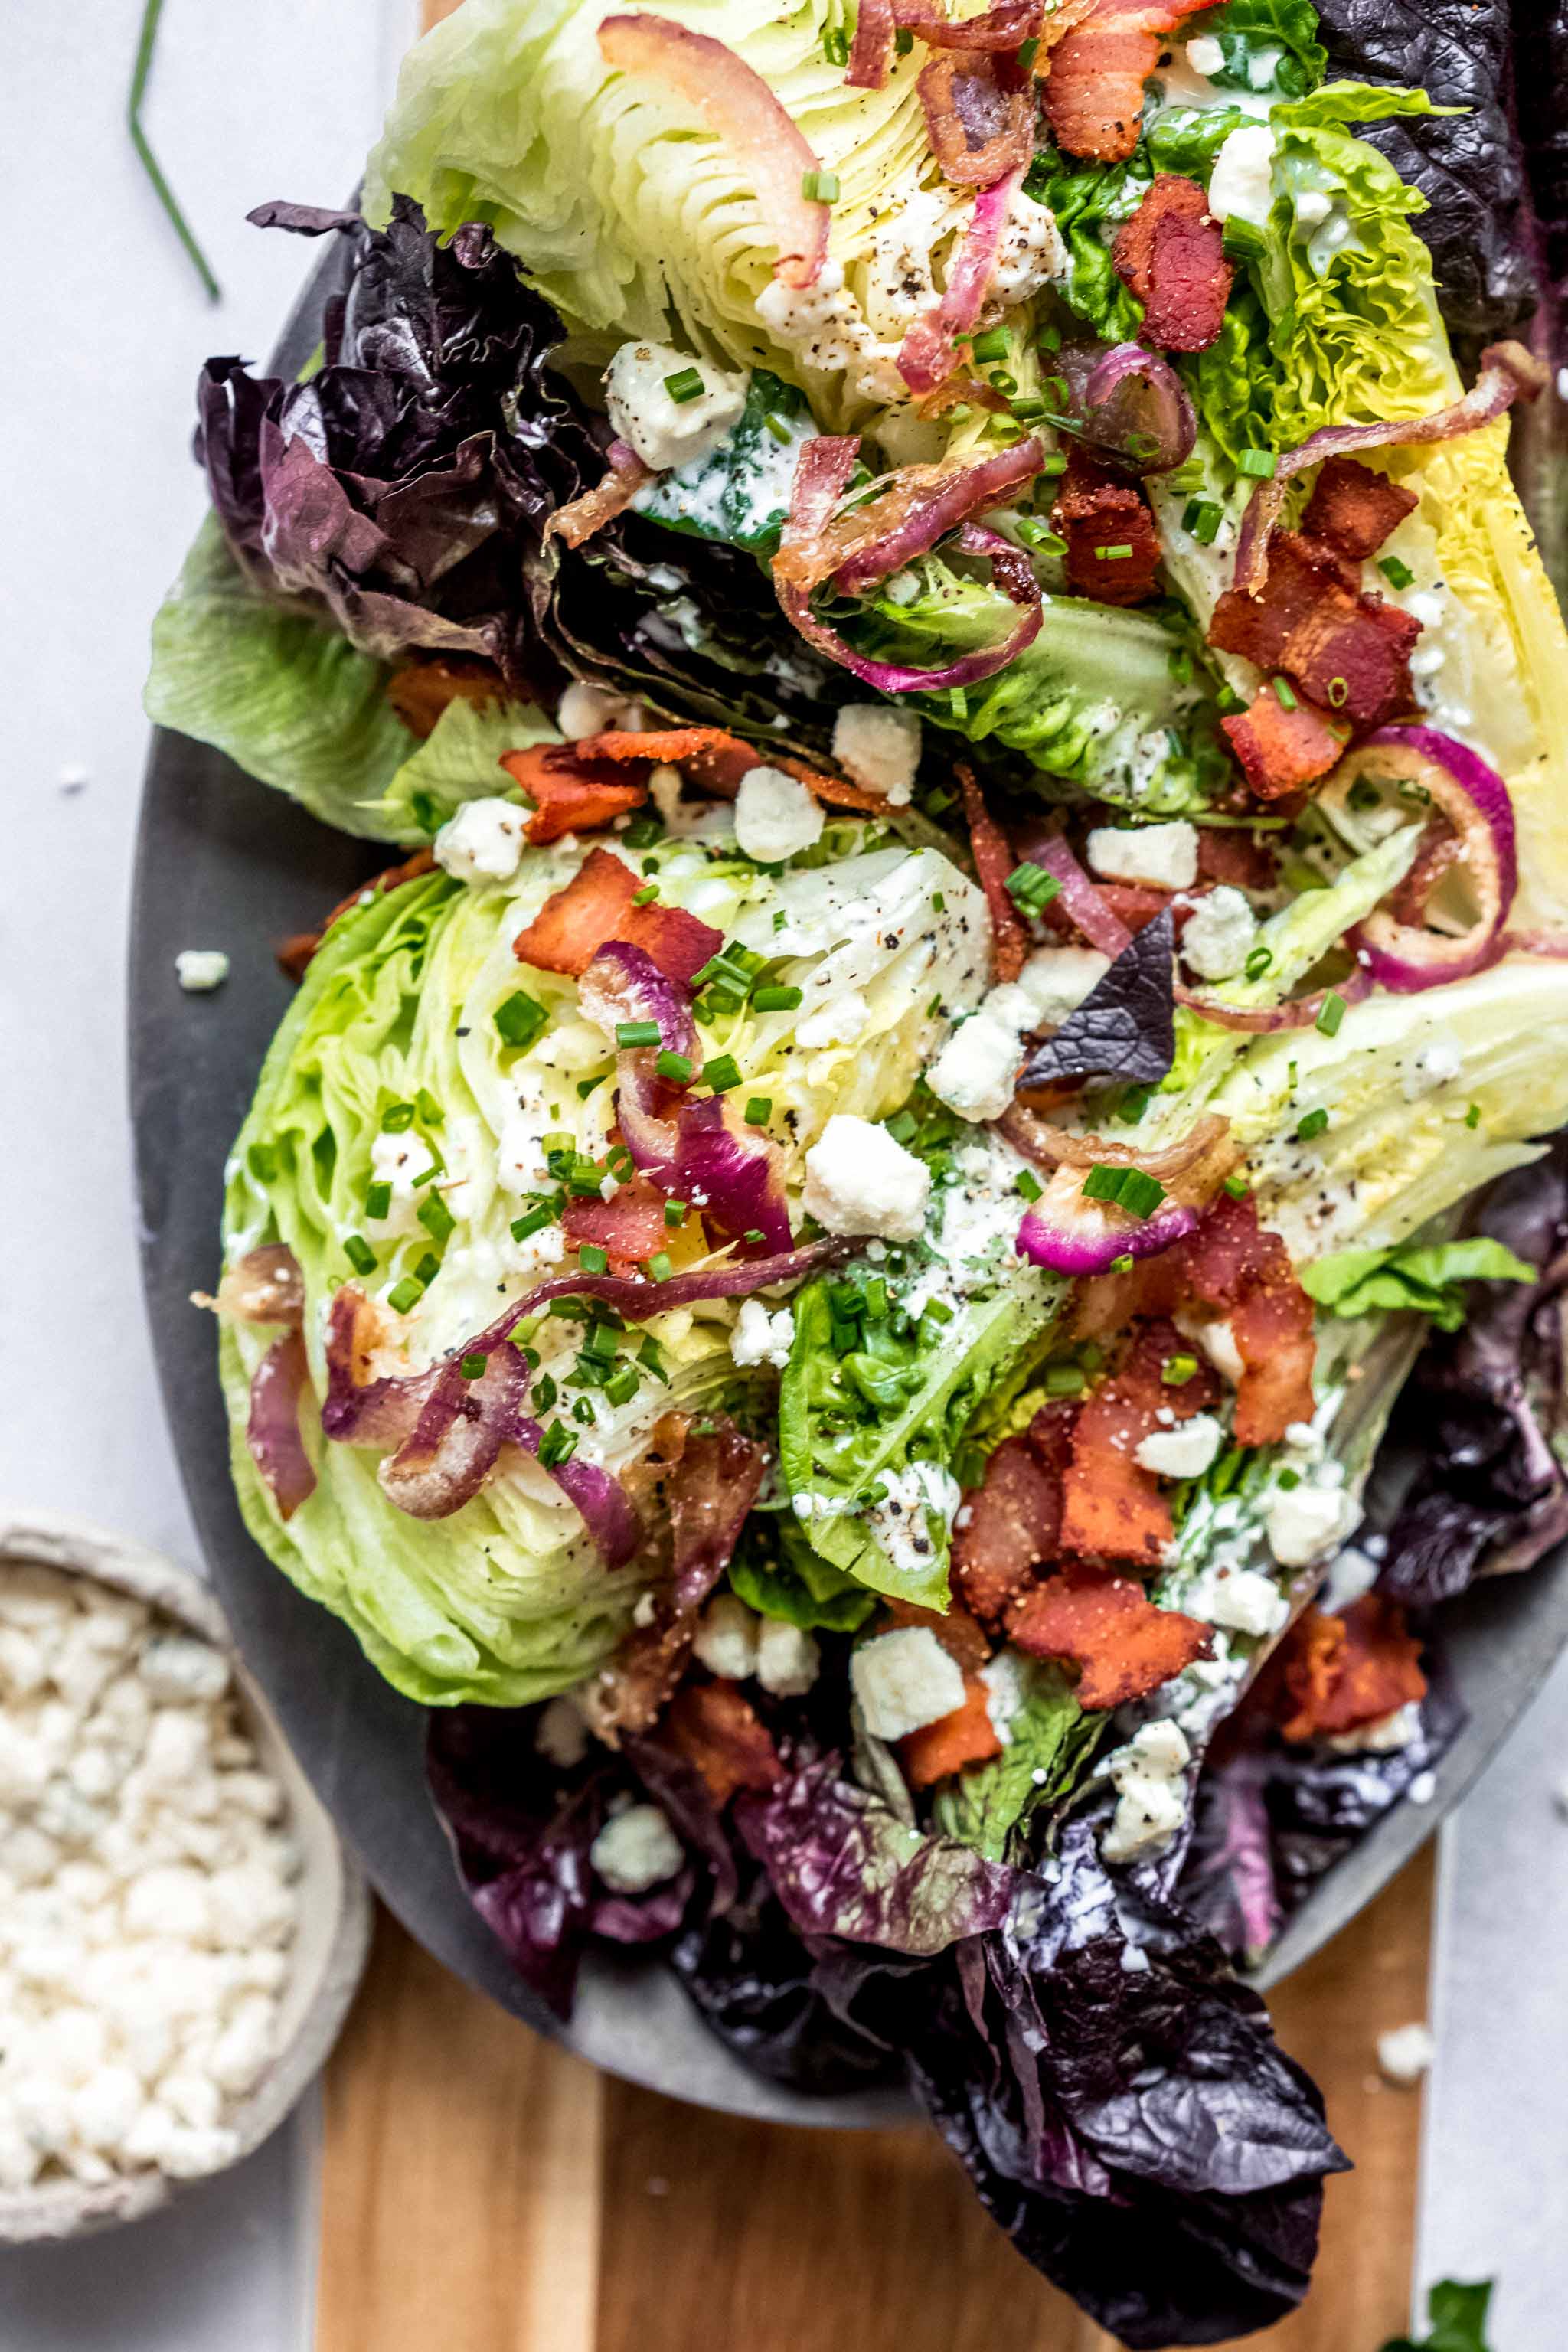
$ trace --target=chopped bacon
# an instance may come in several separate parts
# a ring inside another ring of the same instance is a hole
[[[1018,908],[1005,887],[1016,863],[1005,836],[987,808],[977,782],[968,765],[957,762],[956,772],[961,784],[973,860],[991,919],[993,980],[998,983],[1015,982],[1028,955],[1029,935]]]
[[[1154,887],[1103,882],[1096,885],[1101,902],[1130,932],[1136,933],[1161,914],[1171,902],[1172,893]],[[1185,908],[1177,909],[1178,923]]]
[[[1224,718],[1220,723],[1240,761],[1249,787],[1259,799],[1268,801],[1284,797],[1327,773],[1342,757],[1349,730],[1335,727],[1327,715],[1303,698],[1294,698],[1291,709],[1282,705],[1273,684],[1266,684],[1246,713]]]
[[[947,532],[990,508],[1008,503],[1040,470],[1046,452],[1038,436],[1032,435],[979,459],[900,467],[875,498],[838,513],[832,451],[848,452],[852,460],[857,443],[852,437],[818,436],[803,450],[795,476],[792,519],[772,566],[775,580],[809,591],[831,577],[842,594],[858,594],[933,546]]]
[[[903,1738],[899,1748],[907,1781],[914,1789],[925,1788],[973,1764],[984,1761],[1002,1752],[1002,1744],[990,1714],[988,1687],[978,1675],[966,1675],[964,1702],[951,1713]]]
[[[1141,130],[1144,81],[1157,66],[1163,37],[1207,4],[1207,0],[1099,0],[1089,15],[1071,28],[1053,49],[1045,90],[1046,110],[1056,142],[1066,153],[1112,162],[1132,155]]]
[[[1035,106],[1033,76],[1017,66],[1016,58],[994,52],[952,48],[940,51],[919,74],[917,88],[925,117],[929,143],[947,181],[962,186],[985,187],[1031,162],[1034,145]]]
[[[675,1695],[661,1725],[670,1746],[698,1772],[715,1808],[721,1811],[741,1789],[765,1790],[782,1779],[784,1770],[771,1735],[742,1692],[731,1683],[717,1682],[685,1687]]]
[[[1056,1556],[1061,1519],[1061,1485],[1026,1438],[1020,1436],[1005,1440],[990,1454],[983,1485],[966,1496],[952,1543],[955,1581],[968,1606],[982,1622],[994,1626],[1002,1622],[1010,1604],[1032,1580],[1031,1570]]]
[[[889,1630],[923,1627],[931,1632],[941,1645],[970,1676],[991,1656],[994,1645],[984,1628],[963,1605],[954,1604],[944,1613],[902,1600],[889,1600],[886,1604],[886,1620]]]
[[[1065,567],[1068,585],[1075,593],[1117,606],[1141,604],[1153,593],[1161,550],[1153,516],[1138,488],[1073,449],[1053,509],[1054,527],[1067,541]]]
[[[562,538],[571,548],[577,548],[626,509],[639,489],[658,477],[624,443],[615,439],[606,449],[607,470],[595,486],[552,514],[545,525],[543,536],[546,541],[554,534]]]
[[[664,1249],[669,1238],[664,1216],[665,1196],[641,1177],[618,1186],[611,1200],[577,1196],[567,1200],[561,1220],[568,1244],[574,1249],[587,1243],[608,1252],[611,1274],[620,1274],[642,1265]]]
[[[426,740],[447,707],[453,700],[463,699],[480,706],[503,698],[507,689],[499,670],[479,657],[447,656],[410,660],[395,670],[386,685],[386,698],[397,718],[418,739]]]
[[[1168,1360],[1191,1352],[1173,1324],[1158,1319],[1141,1326],[1120,1369],[1094,1390],[1081,1406],[1073,1423],[1068,1461],[1064,1475],[1059,1540],[1062,1550],[1102,1559],[1131,1561],[1150,1570],[1161,1564],[1173,1532],[1170,1506],[1158,1477],[1135,1461],[1135,1447],[1158,1428],[1184,1421],[1213,1405],[1219,1394],[1217,1378],[1205,1363],[1183,1384],[1165,1384],[1161,1373]]]
[[[1233,588],[1219,598],[1207,632],[1209,644],[1251,660],[1267,672],[1284,671],[1313,701],[1357,728],[1373,728],[1414,707],[1414,696],[1407,659],[1421,625],[1412,615],[1359,591],[1354,567],[1331,547],[1292,531],[1279,531],[1271,542],[1262,592],[1256,597]]]
[[[1282,1737],[1291,1741],[1345,1735],[1375,1722],[1424,1696],[1428,1683],[1419,1663],[1421,1643],[1407,1632],[1404,1610],[1376,1592],[1363,1596],[1340,1615],[1326,1615],[1310,1607],[1292,1627],[1281,1646],[1281,1676],[1290,1712],[1281,1722]]]
[[[642,948],[668,977],[689,986],[697,971],[722,947],[722,934],[684,910],[630,903],[642,887],[639,877],[611,852],[595,847],[573,879],[546,901],[536,918],[517,935],[512,946],[519,960],[539,969],[580,977],[600,947],[614,940]]]
[[[1089,1711],[1107,1709],[1147,1695],[1211,1650],[1212,1627],[1185,1614],[1154,1605],[1139,1581],[1071,1566],[1039,1585],[1025,1598],[1014,1616],[1009,1633],[1014,1644],[1029,1654],[1079,1665],[1077,1696],[1081,1706]]]
[[[1191,1300],[1227,1317],[1245,1370],[1237,1391],[1235,1430],[1238,1444],[1255,1445],[1279,1441],[1291,1422],[1310,1421],[1314,1409],[1312,1377],[1315,1354],[1312,1303],[1297,1281],[1282,1238],[1258,1225],[1256,1205],[1250,1196],[1238,1200],[1221,1192],[1195,1233],[1178,1246],[1180,1266]]]
[[[290,936],[279,944],[276,960],[287,977],[299,982],[332,926],[371,897],[381,895],[435,869],[434,853],[427,847],[412,854],[408,858],[382,871],[336,904],[315,931]]]
[[[1140,340],[1160,350],[1192,352],[1207,349],[1218,337],[1235,274],[1225,256],[1222,224],[1210,214],[1206,194],[1197,183],[1180,174],[1158,173],[1135,213],[1118,229],[1111,253],[1117,274],[1145,308]]]
[[[847,87],[878,90],[885,85],[895,47],[896,20],[892,0],[858,0],[854,37],[845,78]]]
[[[541,845],[572,834],[594,830],[643,804],[647,796],[646,773],[631,782],[615,763],[594,758],[584,748],[574,743],[533,745],[504,755],[500,763],[535,804],[522,829],[531,845]]]
[[[1248,890],[1268,891],[1276,886],[1278,861],[1272,840],[1243,827],[1219,826],[1208,823],[1199,827],[1198,866],[1201,879]]]
[[[1418,503],[1417,495],[1354,458],[1336,454],[1323,462],[1300,525],[1303,535],[1323,541],[1346,558],[1357,562],[1369,558]]]
[[[745,774],[762,764],[780,769],[807,785],[816,797],[829,804],[858,813],[886,814],[887,799],[772,750],[765,751],[714,726],[684,729],[632,732],[615,730],[580,740],[574,748],[579,754],[608,761],[677,765],[687,771],[695,783],[720,798],[733,799]]]

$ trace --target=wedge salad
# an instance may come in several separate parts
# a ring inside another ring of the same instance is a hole
[[[1560,1297],[1567,1266],[1568,641],[1505,467],[1511,410],[1546,387],[1497,251],[1479,248],[1460,372],[1415,188],[1362,132],[1453,138],[1426,89],[1334,78],[1308,0],[802,1],[683,0],[618,14],[569,0],[470,0],[410,54],[356,214],[269,204],[260,224],[330,241],[319,348],[294,382],[213,359],[198,390],[212,514],[156,624],[149,708],[341,827],[405,853],[289,953],[300,982],[230,1160],[217,1307],[237,1488],[257,1543],[429,1717],[430,1782],[469,1894],[524,1977],[562,2017],[594,1940],[650,1947],[731,2050],[769,2077],[825,2095],[903,2073],[1016,2246],[1128,2346],[1207,2343],[1270,2323],[1307,2290],[1324,2177],[1346,2161],[1243,1979],[1321,1874],[1395,1801],[1426,1785],[1458,1723],[1427,1612],[1489,1570],[1526,1568],[1568,1530]]]

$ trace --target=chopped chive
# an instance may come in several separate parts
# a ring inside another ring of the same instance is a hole
[[[459,1375],[466,1381],[476,1381],[483,1376],[488,1367],[489,1356],[483,1351],[475,1351],[464,1355],[459,1361]]]
[[[1238,1200],[1247,1197],[1250,1188],[1246,1179],[1238,1173],[1232,1173],[1224,1179],[1224,1189],[1230,1197]]]
[[[765,1237],[761,1228],[752,1228],[743,1231],[742,1241],[749,1245],[760,1244]]]
[[[550,1424],[543,1433],[539,1447],[538,1459],[543,1467],[550,1468],[564,1465],[576,1451],[578,1441],[577,1434],[557,1421]]]
[[[664,377],[664,387],[670,399],[678,404],[685,404],[700,397],[704,390],[702,375],[695,366],[688,366]]]
[[[783,931],[787,926],[788,919],[787,910],[778,909],[773,914],[772,919],[772,927],[774,932]]]
[[[626,846],[637,849],[647,847],[658,840],[664,829],[662,820],[655,814],[650,812],[635,816],[621,835],[621,840]]]
[[[406,1314],[422,1296],[425,1286],[415,1276],[409,1276],[402,1278],[387,1295],[387,1303],[397,1314]]]
[[[1153,1090],[1152,1085],[1129,1087],[1120,1101],[1116,1113],[1119,1123],[1135,1125],[1140,1123],[1146,1113]]]
[[[850,42],[847,29],[840,25],[825,28],[820,44],[826,62],[842,68],[847,64],[850,49]]]
[[[510,1228],[514,1242],[522,1243],[544,1229],[554,1221],[554,1211],[548,1203],[541,1202],[512,1222]]]
[[[1280,1488],[1287,1492],[1294,1490],[1301,1483],[1300,1471],[1288,1467],[1279,1473],[1278,1484]]]
[[[945,895],[940,891],[932,894],[931,904],[933,911],[939,914],[945,912],[946,903]]]
[[[1258,946],[1249,951],[1244,965],[1244,977],[1250,981],[1254,981],[1263,976],[1271,966],[1273,960],[1271,951],[1265,947]]]
[[[1097,560],[1116,561],[1131,559],[1134,551],[1131,543],[1123,543],[1116,545],[1094,548],[1093,552]]]
[[[907,1145],[918,1131],[918,1122],[913,1113],[906,1108],[885,1122],[886,1131],[894,1140],[901,1145]]]
[[[1080,1368],[1073,1363],[1048,1367],[1046,1371],[1044,1383],[1047,1396],[1059,1398],[1081,1394],[1086,1385],[1085,1375]]]
[[[752,1000],[753,1009],[760,1012],[792,1011],[799,1008],[803,1001],[803,992],[799,986],[775,985],[758,989],[754,992]]]
[[[808,202],[832,205],[837,201],[840,194],[840,183],[837,173],[820,170],[813,170],[803,173],[801,186],[803,197]]]
[[[1298,707],[1298,698],[1288,679],[1281,674],[1276,674],[1270,681],[1279,708],[1287,711],[1294,711]]]
[[[1009,342],[1006,330],[998,326],[985,331],[973,338],[971,348],[973,358],[983,364],[1004,361],[1008,355]]]
[[[689,1213],[689,1205],[686,1202],[678,1200],[667,1200],[664,1205],[663,1215],[664,1223],[668,1228],[678,1229],[684,1225]]]
[[[384,1221],[390,1215],[392,1190],[391,1181],[373,1181],[367,1188],[364,1200],[365,1214],[373,1221]]]
[[[1044,1188],[1031,1170],[1024,1169],[1016,1179],[1016,1189],[1026,1201],[1034,1202],[1042,1197]]]
[[[757,1126],[765,1125],[771,1118],[773,1104],[771,1097],[755,1096],[749,1098],[745,1107],[744,1118],[746,1124]]]
[[[895,35],[895,52],[900,57],[907,56],[912,51],[914,37],[912,30],[906,28],[899,28]]]
[[[424,1087],[418,1089],[416,1099],[418,1115],[427,1127],[440,1128],[444,1123],[444,1111],[437,1098]]]
[[[506,1045],[521,1049],[530,1045],[547,1024],[550,1016],[545,1007],[522,991],[516,991],[498,1007],[493,1016],[495,1028]]]
[[[1306,1114],[1299,1123],[1295,1131],[1296,1140],[1310,1141],[1325,1130],[1329,1124],[1329,1115],[1326,1108],[1317,1108]]]
[[[559,1393],[558,1384],[552,1376],[546,1372],[534,1383],[531,1392],[531,1401],[538,1411],[546,1411],[554,1404]]]
[[[594,1077],[576,1083],[575,1091],[579,1098],[585,1101],[605,1081],[605,1074],[601,1073]]]
[[[1378,560],[1377,567],[1395,591],[1406,590],[1414,581],[1414,572],[1401,560],[1394,555]]]
[[[589,1275],[601,1275],[606,1273],[608,1268],[607,1252],[601,1246],[585,1243],[579,1248],[578,1260],[581,1271]]]
[[[455,1229],[457,1221],[440,1192],[429,1192],[419,1204],[416,1213],[417,1219],[436,1243],[444,1243]]]
[[[1331,992],[1325,998],[1315,1024],[1320,1033],[1331,1037],[1338,1034],[1346,1010],[1346,1001],[1338,992]]]
[[[1027,861],[1016,868],[1005,877],[1005,887],[1016,905],[1028,913],[1037,915],[1060,893],[1061,885],[1057,877],[1037,864]]]
[[[627,1050],[659,1045],[661,1034],[658,1022],[653,1020],[617,1022],[615,1032],[616,1042],[618,1048]]]
[[[669,1278],[671,1271],[671,1260],[667,1253],[659,1252],[647,1262],[647,1272],[655,1282],[662,1282]]]
[[[1134,1264],[1131,1255],[1123,1253],[1110,1262],[1110,1271],[1119,1274],[1124,1274],[1131,1271]]]
[[[411,1189],[416,1190],[434,1181],[437,1176],[444,1171],[442,1165],[433,1162],[429,1167],[421,1171],[411,1179]]]
[[[1161,1378],[1163,1384],[1173,1386],[1184,1386],[1194,1377],[1198,1370],[1197,1358],[1189,1354],[1178,1354],[1168,1359],[1162,1366]]]
[[[383,1114],[381,1123],[382,1132],[405,1132],[412,1127],[416,1115],[416,1106],[411,1102],[403,1101],[391,1104]]]
[[[1194,499],[1189,501],[1183,514],[1183,527],[1203,544],[1212,544],[1217,534],[1223,517],[1222,508],[1214,500]]]
[[[1271,479],[1277,472],[1277,457],[1272,451],[1256,447],[1245,447],[1237,453],[1237,467],[1239,474],[1259,479]]]
[[[629,1362],[624,1364],[604,1383],[604,1391],[607,1402],[616,1407],[626,1404],[636,1393],[640,1384],[639,1375],[635,1366]]]
[[[666,1048],[656,1056],[654,1066],[657,1074],[668,1082],[679,1086],[689,1085],[692,1076],[693,1065],[689,1057]]]
[[[353,1270],[361,1276],[367,1276],[375,1269],[378,1262],[374,1252],[362,1235],[356,1234],[346,1236],[342,1244],[344,1254]]]
[[[1467,1109],[1465,1123],[1468,1129],[1474,1129],[1479,1126],[1481,1112],[1479,1103],[1472,1102]]]
[[[637,1350],[638,1362],[653,1372],[657,1378],[668,1384],[668,1376],[658,1343],[653,1337],[646,1336]]]
[[[1336,675],[1329,681],[1327,695],[1331,707],[1341,709],[1347,701],[1349,697],[1349,683],[1343,676]]]
[[[736,1087],[742,1081],[739,1066],[731,1055],[726,1055],[707,1060],[702,1066],[702,1079],[716,1094]]]
[[[1117,1204],[1137,1217],[1146,1218],[1165,1196],[1165,1188],[1157,1179],[1136,1168],[1097,1163],[1091,1166],[1082,1184],[1083,1198]]]
[[[414,1276],[423,1287],[428,1287],[441,1271],[441,1262],[432,1252],[425,1252],[414,1267]]]
[[[648,904],[658,898],[659,892],[659,884],[655,881],[646,885],[634,894],[630,902],[632,908],[638,908]]]

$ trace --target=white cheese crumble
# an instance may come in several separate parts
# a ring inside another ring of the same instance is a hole
[[[1134,1459],[1140,1466],[1157,1475],[1181,1479],[1201,1476],[1212,1465],[1223,1444],[1224,1433],[1220,1422],[1208,1412],[1198,1412],[1183,1424],[1168,1429],[1158,1429],[1140,1441],[1134,1449]]]
[[[1247,1568],[1216,1566],[1201,1572],[1183,1597],[1182,1607],[1215,1625],[1261,1639],[1281,1629],[1289,1615],[1289,1601],[1268,1574]]]
[[[780,863],[816,845],[823,835],[825,821],[822,806],[804,782],[782,771],[763,764],[749,771],[741,782],[734,804],[736,843],[744,855],[763,864]]]
[[[1185,54],[1188,64],[1195,73],[1211,78],[1222,69],[1224,63],[1224,52],[1221,43],[1212,36],[1197,36],[1185,43]]]
[[[1363,1753],[1379,1754],[1396,1752],[1412,1744],[1422,1734],[1420,1702],[1412,1701],[1351,1731],[1329,1737],[1325,1744],[1338,1753],[1349,1754]]]
[[[825,261],[810,287],[796,289],[775,275],[755,298],[755,316],[778,341],[792,351],[803,368],[845,374],[856,396],[889,402],[907,402],[909,390],[896,366],[902,341],[882,341],[877,336],[853,296],[846,289],[841,264]]]
[[[178,952],[175,959],[175,969],[179,985],[185,992],[209,992],[217,989],[227,978],[230,969],[230,957],[223,950],[186,949]]]
[[[663,344],[640,341],[624,343],[612,358],[605,378],[606,406],[616,433],[647,466],[658,472],[682,467],[709,456],[740,419],[745,404],[746,380]],[[701,390],[689,400],[677,401],[668,388],[668,380],[695,373]]]
[[[859,1645],[851,1657],[851,1680],[868,1733],[887,1740],[896,1740],[953,1712],[964,1703],[963,1674],[928,1626],[898,1628]]]
[[[802,1696],[814,1685],[820,1669],[820,1647],[811,1632],[783,1620],[764,1618],[759,1622],[755,1676],[763,1688],[776,1697]]]
[[[1379,2068],[1386,2079],[1400,2088],[1412,2088],[1417,2085],[1428,2071],[1436,2055],[1436,2042],[1428,2027],[1423,2022],[1414,2022],[1380,2033],[1376,2045]]]
[[[1095,872],[1110,881],[1173,889],[1189,888],[1196,878],[1199,839],[1196,827],[1184,819],[1142,827],[1102,827],[1090,830],[1088,840],[1088,860]]]
[[[560,1769],[568,1769],[581,1762],[588,1750],[589,1732],[584,1718],[570,1696],[564,1694],[551,1700],[542,1709],[535,1729],[535,1746],[539,1752]]]
[[[1094,950],[1042,949],[1029,958],[1016,982],[992,989],[973,1016],[954,1030],[927,1074],[927,1085],[948,1107],[977,1123],[1001,1117],[1012,1100],[1023,1035],[1050,1024],[1058,1024],[1089,994],[1109,969],[1110,959]]]
[[[1332,200],[1327,193],[1320,190],[1304,190],[1294,198],[1294,211],[1300,224],[1314,228],[1326,221],[1332,208]]]
[[[437,863],[454,877],[470,885],[509,879],[516,873],[525,845],[528,814],[517,802],[498,796],[468,801],[437,833],[432,848]]]
[[[12,1568],[0,1574],[0,2189],[65,2175],[91,2187],[146,2167],[183,2179],[221,2168],[238,2152],[232,2105],[253,2090],[271,2056],[296,1918],[297,1855],[282,1824],[284,1796],[238,1726],[223,1654],[134,1600],[46,1569]]]
[[[862,788],[884,796],[892,807],[909,804],[921,751],[921,720],[917,713],[887,704],[850,705],[841,708],[836,719],[832,741],[832,756]]]
[[[1160,1720],[1142,1726],[1128,1744],[1110,1756],[1105,1768],[1119,1794],[1114,1818],[1101,1843],[1101,1853],[1108,1863],[1124,1863],[1168,1841],[1183,1822],[1186,1809],[1182,1777],[1192,1755],[1187,1739],[1174,1721]]]
[[[1208,189],[1209,211],[1221,221],[1238,216],[1262,227],[1267,222],[1272,198],[1272,174],[1275,143],[1272,132],[1265,125],[1250,124],[1231,131],[1218,149]]]
[[[636,705],[599,686],[574,680],[562,692],[555,720],[563,738],[573,741],[618,728],[635,728],[641,715]]]
[[[795,1335],[794,1313],[787,1306],[771,1313],[759,1298],[747,1298],[742,1302],[731,1340],[731,1353],[738,1368],[767,1365],[781,1370],[787,1364]]]
[[[1183,1336],[1192,1340],[1214,1368],[1230,1386],[1238,1386],[1244,1375],[1246,1368],[1232,1326],[1226,1318],[1205,1319],[1178,1312],[1173,1320]]]
[[[1181,937],[1181,953],[1188,967],[1199,976],[1217,982],[1242,970],[1257,933],[1257,919],[1244,893],[1230,885],[1220,885],[1198,899],[1187,919]]]
[[[921,1232],[931,1181],[930,1169],[894,1139],[884,1128],[854,1115],[835,1114],[805,1157],[805,1208],[830,1234],[876,1234],[890,1240],[911,1241]]]
[[[1362,1516],[1354,1498],[1339,1486],[1304,1481],[1294,1487],[1274,1492],[1265,1506],[1263,1517],[1269,1549],[1281,1566],[1299,1567],[1314,1561],[1343,1541],[1353,1530]]]
[[[759,1651],[759,1619],[736,1595],[722,1592],[710,1601],[700,1619],[693,1643],[694,1654],[701,1664],[721,1680],[745,1681],[756,1672]]]
[[[607,1821],[590,1845],[590,1863],[604,1884],[615,1893],[639,1895],[674,1876],[684,1861],[684,1851],[661,1808],[652,1803],[637,1803],[626,1808]]]

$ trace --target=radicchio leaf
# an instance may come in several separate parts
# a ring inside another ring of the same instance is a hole
[[[1168,906],[1135,934],[1085,1000],[1071,1012],[1054,1035],[1033,1052],[1018,1078],[1019,1087],[1029,1088],[1062,1081],[1077,1083],[1092,1076],[1154,1084],[1170,1071],[1174,1054],[1173,918]]]

